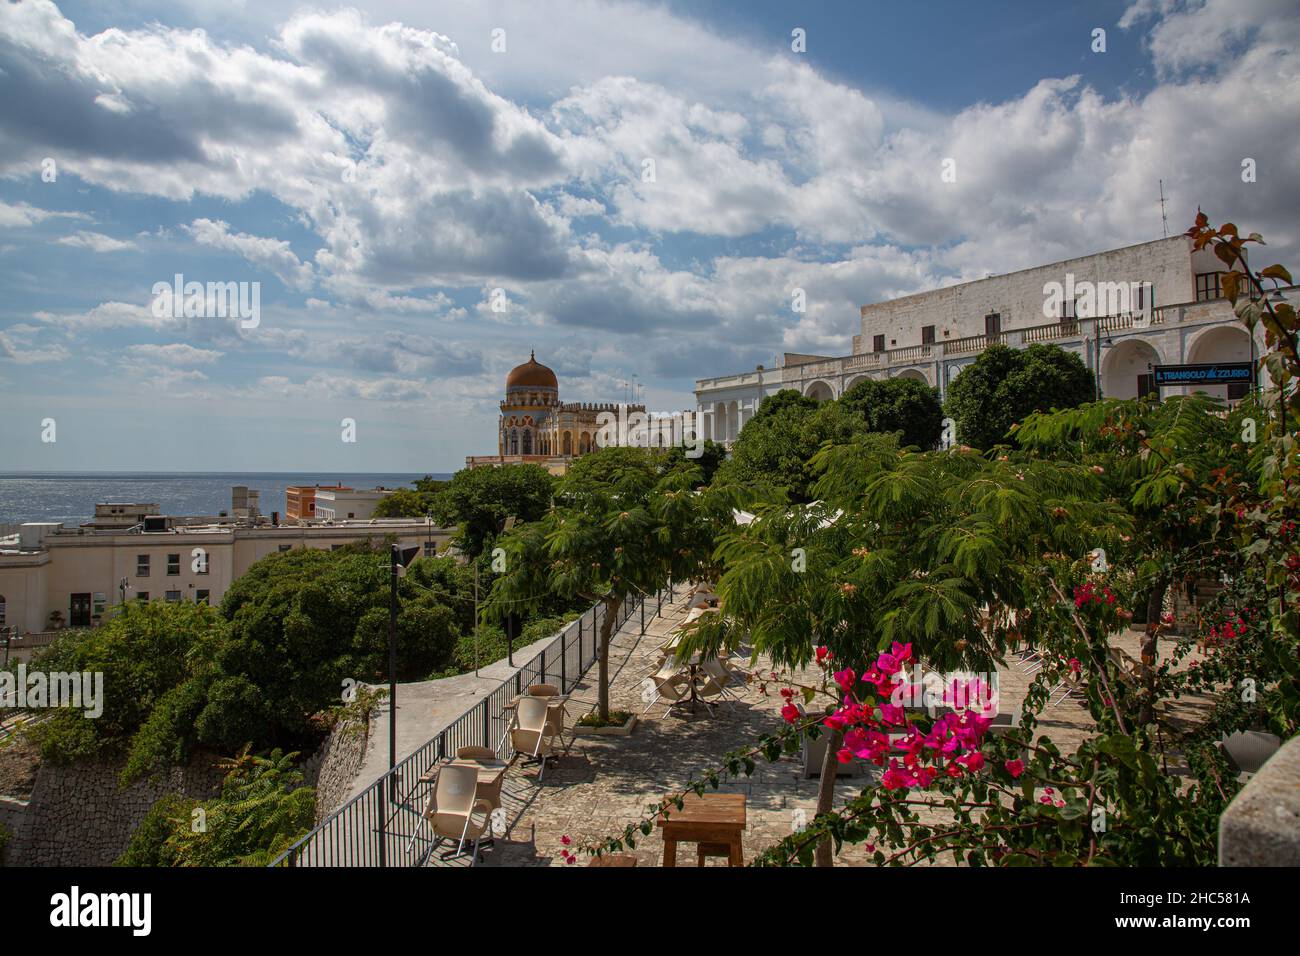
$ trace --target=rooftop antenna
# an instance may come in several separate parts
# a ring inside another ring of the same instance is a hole
[[[1163,192],[1163,180],[1159,179],[1160,193],[1160,202],[1162,217],[1162,224],[1164,237],[1168,239],[1168,222],[1165,208],[1166,202]]]

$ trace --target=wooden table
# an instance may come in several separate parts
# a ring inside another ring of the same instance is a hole
[[[637,867],[637,859],[634,855],[628,854],[614,854],[606,853],[592,859],[588,864],[589,867]]]
[[[729,866],[743,866],[742,835],[746,825],[746,799],[743,794],[713,793],[698,795],[693,793],[685,796],[683,808],[679,810],[670,805],[668,818],[659,817],[656,824],[663,829],[664,843],[663,867],[676,867],[676,851],[678,842],[694,842],[698,844],[697,865],[703,867],[705,855],[721,855],[724,847]]]

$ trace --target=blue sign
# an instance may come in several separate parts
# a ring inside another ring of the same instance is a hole
[[[1176,365],[1156,365],[1153,369],[1156,386],[1201,385],[1209,385],[1243,383],[1252,384],[1254,380],[1253,364],[1249,362]]]

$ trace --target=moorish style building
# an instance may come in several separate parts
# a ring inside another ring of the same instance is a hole
[[[621,406],[629,412],[645,411],[645,405],[612,403],[560,403],[558,380],[553,370],[535,360],[535,353],[530,353],[529,361],[512,369],[506,379],[505,397],[500,404],[497,455],[467,456],[466,466],[470,468],[522,463],[539,464],[556,474],[564,473],[570,460],[598,448],[599,417],[602,412],[618,414]]]

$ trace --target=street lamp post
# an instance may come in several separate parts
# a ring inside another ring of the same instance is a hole
[[[419,551],[418,546],[406,548],[393,544],[390,548],[390,598],[389,631],[389,745],[390,794],[395,798],[396,794],[396,775],[391,773],[396,764],[397,685],[396,680],[398,595],[398,584],[399,572],[406,567]]]

